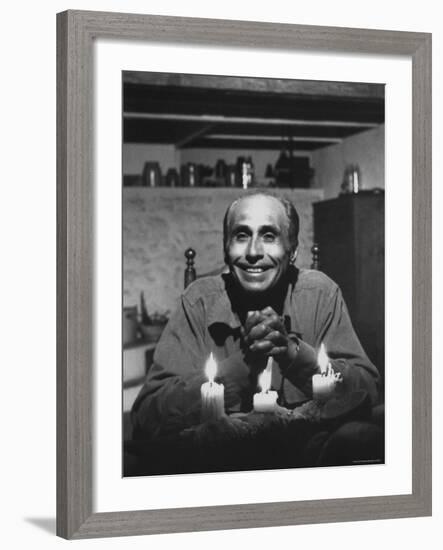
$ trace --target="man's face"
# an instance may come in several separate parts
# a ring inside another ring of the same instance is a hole
[[[283,206],[277,199],[268,196],[258,195],[244,198],[234,205],[229,215],[228,224],[228,235],[226,251],[227,261],[231,271],[239,284],[246,292],[253,294],[264,293],[274,288],[285,273],[290,263],[291,249],[289,238],[289,221]]]

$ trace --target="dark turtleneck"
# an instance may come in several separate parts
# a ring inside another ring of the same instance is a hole
[[[291,265],[286,273],[278,283],[278,284],[267,292],[254,294],[245,292],[231,273],[224,276],[227,292],[234,310],[239,317],[243,325],[249,311],[260,311],[267,307],[271,307],[278,315],[282,315],[284,302],[288,291],[289,286],[293,286],[297,279],[298,271],[295,267]]]

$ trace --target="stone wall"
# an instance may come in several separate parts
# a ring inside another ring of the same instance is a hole
[[[131,187],[123,189],[123,262],[124,306],[139,304],[140,292],[144,290],[147,307],[149,312],[172,310],[183,288],[185,262],[184,253],[189,246],[197,251],[196,264],[197,273],[202,274],[223,267],[222,238],[222,219],[228,204],[243,192],[239,189],[219,188],[158,188]],[[300,243],[297,264],[302,267],[309,267],[311,263],[311,249],[313,238],[312,203],[323,199],[323,190],[279,190],[281,194],[291,199],[297,207],[301,220]]]

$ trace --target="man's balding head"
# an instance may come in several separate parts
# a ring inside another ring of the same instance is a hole
[[[240,288],[248,294],[262,297],[279,286],[284,281],[290,264],[295,258],[298,241],[299,218],[292,204],[287,200],[263,193],[257,193],[239,198],[230,205],[225,215],[224,222],[224,249],[225,261]]]

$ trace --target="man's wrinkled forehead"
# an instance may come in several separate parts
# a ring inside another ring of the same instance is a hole
[[[280,229],[281,231],[288,230],[289,226],[289,222],[288,217],[284,208],[280,201],[272,196],[257,195],[255,196],[240,198],[232,204],[229,210],[227,223],[229,232],[237,225],[266,226],[274,226]]]

